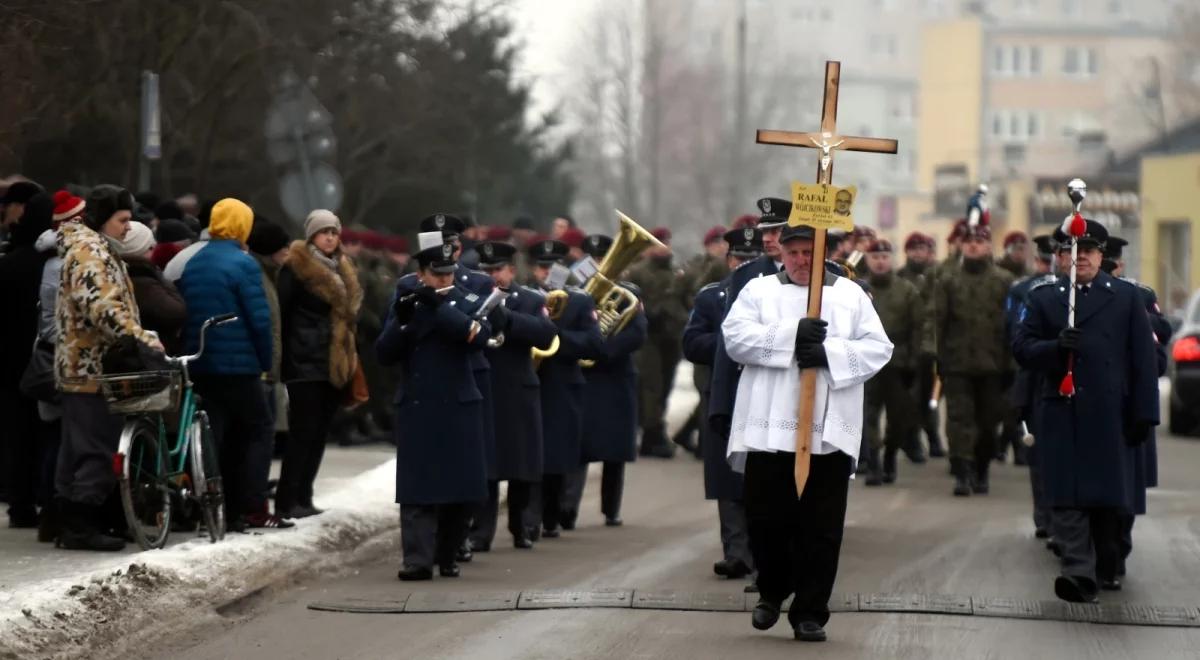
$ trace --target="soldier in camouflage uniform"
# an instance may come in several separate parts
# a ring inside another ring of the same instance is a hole
[[[875,486],[896,481],[896,458],[902,444],[911,437],[916,417],[916,405],[912,390],[917,356],[920,346],[923,326],[920,294],[914,284],[897,276],[893,267],[893,246],[888,240],[875,240],[867,249],[865,260],[869,272],[868,279],[873,295],[872,302],[894,347],[891,361],[866,384],[865,399],[866,412],[864,433],[869,443],[867,486]],[[880,429],[881,416],[885,409],[887,414],[886,443]],[[882,463],[879,456],[882,449],[884,453]]]
[[[1012,273],[1015,278],[1019,279],[1029,275],[1030,242],[1027,235],[1020,231],[1011,231],[1005,237],[1003,244],[1005,255],[997,262],[998,266]]]
[[[912,426],[909,439],[905,441],[903,449],[913,462],[924,462],[924,456],[919,434],[923,429],[929,445],[928,457],[940,458],[945,456],[940,430],[940,418],[937,410],[927,405],[933,393],[936,370],[935,350],[932,343],[927,344],[923,342],[914,355],[913,399],[917,407],[916,411],[918,423]],[[913,232],[907,237],[904,245],[906,264],[895,272],[898,277],[911,283],[916,287],[921,299],[921,319],[924,327],[931,321],[925,311],[929,306],[932,294],[931,282],[936,265],[935,258],[936,241],[932,236],[919,232]],[[926,329],[922,326],[921,337],[926,336]]]
[[[1006,336],[1005,315],[1006,301],[1013,279],[1011,274],[995,265],[991,255],[991,234],[988,225],[964,226],[963,256],[961,265],[945,269],[934,282],[930,313],[934,321],[932,327],[938,349],[938,363],[946,394],[947,422],[955,495],[985,494],[989,491],[988,466],[995,452],[997,427],[1002,419],[1004,384],[1014,367]],[[926,343],[935,341],[927,332]]]
[[[665,415],[668,398],[673,386],[676,369],[682,357],[680,338],[688,317],[683,288],[682,274],[673,265],[669,248],[649,248],[643,259],[630,269],[628,279],[642,290],[642,299],[649,325],[647,341],[637,356],[639,379],[639,420],[642,430],[641,455],[665,458],[673,457],[674,450],[665,433],[666,424]],[[659,227],[650,232],[667,246],[670,241],[670,229]]]

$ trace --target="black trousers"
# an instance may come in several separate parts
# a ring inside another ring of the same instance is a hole
[[[601,513],[607,518],[619,518],[623,496],[626,463],[622,461],[604,461],[602,465],[601,490]],[[587,479],[588,466],[584,465],[577,471],[564,476],[564,493],[561,503],[562,517],[574,519],[578,515]]]
[[[405,568],[431,568],[435,562],[441,567],[455,563],[456,554],[466,536],[470,503],[424,504],[402,504],[400,508],[403,561]]]
[[[267,512],[268,484],[273,442],[273,420],[261,380],[258,376],[244,375],[216,375],[204,374],[193,376],[196,391],[201,397],[202,408],[207,412],[217,447],[228,516]]]
[[[1029,448],[1027,455],[1029,464],[1029,469],[1033,506],[1033,521],[1036,529],[1052,533],[1052,512],[1045,502],[1044,488],[1041,476],[1041,466],[1038,457],[1038,449],[1036,444]]]
[[[472,523],[469,537],[474,548],[490,547],[496,534],[499,509],[499,481],[488,481],[488,499],[472,507]],[[525,517],[533,484],[525,481],[509,480],[507,494],[507,530],[515,537],[524,535],[526,526]]]
[[[319,471],[331,425],[341,403],[341,393],[328,382],[324,381],[287,383],[289,401],[288,410],[289,439],[283,458],[279,482],[276,489],[276,511],[286,511],[297,505],[312,506],[313,485]]]
[[[1119,541],[1121,534],[1120,511],[1115,508],[1064,508],[1054,507],[1053,512],[1053,526],[1055,538],[1062,548],[1062,575],[1093,580],[1115,579],[1120,559]]]
[[[539,488],[535,489],[535,501],[531,501],[531,506],[536,510],[540,504],[540,521],[543,528],[548,530],[558,528],[561,522],[565,475],[557,474],[545,474]]]
[[[795,454],[786,452],[749,452],[745,469],[745,501],[750,547],[758,573],[757,580],[761,598],[779,605],[790,595],[795,595],[787,618],[794,625],[808,620],[824,625],[829,619],[828,603],[837,574],[847,501],[852,460],[842,452],[812,456],[809,477],[802,497],[796,498],[793,470]]]
[[[38,496],[44,422],[40,419],[36,400],[26,397],[15,387],[0,388],[0,442],[3,460],[4,480],[6,484],[10,515],[35,515]]]
[[[99,394],[63,393],[62,398],[62,437],[55,475],[55,490],[57,497],[86,506],[101,507],[115,491],[117,480],[112,468],[113,455],[117,451],[124,422],[122,417],[109,413],[105,399]]]

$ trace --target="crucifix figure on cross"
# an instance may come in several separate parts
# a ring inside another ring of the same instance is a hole
[[[836,125],[840,76],[840,62],[828,61],[826,66],[823,104],[820,129],[816,133],[775,130],[757,130],[756,143],[819,149],[819,158],[816,184],[831,184],[834,151],[850,151],[895,154],[898,148],[897,140],[838,135]],[[809,475],[817,370],[813,368],[806,368],[802,376],[796,439],[795,482],[798,495],[802,494]],[[825,228],[816,227],[814,234],[812,264],[807,311],[808,318],[821,318],[827,233]]]

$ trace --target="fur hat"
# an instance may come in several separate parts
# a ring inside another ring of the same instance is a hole
[[[291,239],[284,228],[274,223],[260,219],[255,219],[247,244],[250,251],[258,255],[269,256],[287,247],[290,243]]]
[[[118,186],[109,184],[102,184],[94,187],[88,195],[86,203],[86,215],[84,219],[84,224],[94,230],[98,230],[116,213],[123,210],[132,212],[134,208],[134,200],[132,194],[127,190]]]

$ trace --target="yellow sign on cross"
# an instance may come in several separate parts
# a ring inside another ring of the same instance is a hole
[[[814,184],[796,182],[792,183],[792,209],[788,221],[791,226],[805,225],[820,229],[849,231],[853,229],[852,209],[857,191],[855,186],[842,188],[827,184]]]

